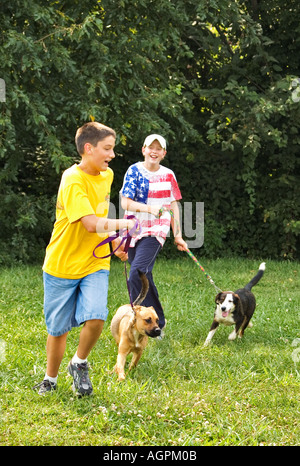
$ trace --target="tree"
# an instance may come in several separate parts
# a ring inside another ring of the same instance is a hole
[[[170,126],[164,116],[171,112],[174,118],[180,113],[183,99],[179,101],[180,87],[178,79],[171,80],[171,69],[174,65],[167,55],[164,40],[167,33],[162,28],[160,37],[153,33],[154,20],[149,22],[148,15],[151,9],[158,15],[159,11],[152,1],[148,9],[146,3],[138,5],[145,13],[138,15],[133,2],[61,1],[31,1],[20,2],[16,0],[4,6],[0,22],[2,36],[0,53],[1,75],[6,84],[6,101],[1,104],[1,178],[0,193],[3,209],[1,217],[2,257],[6,261],[7,244],[13,257],[25,260],[34,258],[42,243],[46,243],[49,238],[53,216],[54,201],[60,172],[78,158],[74,148],[74,135],[78,126],[92,119],[105,122],[117,130],[120,146],[128,149],[141,140],[142,134],[159,129],[163,132],[170,132]],[[161,3],[162,10],[167,6],[167,1]]]
[[[297,60],[297,19],[300,7],[298,2],[272,1],[252,1],[252,2],[223,1],[201,2],[194,12],[194,19],[184,31],[188,46],[194,53],[194,60],[189,65],[185,76],[194,97],[193,104],[198,113],[194,113],[194,127],[198,127],[204,138],[203,156],[199,155],[199,148],[190,148],[188,157],[191,162],[191,173],[203,171],[200,184],[193,177],[193,195],[198,199],[204,186],[206,204],[213,216],[214,231],[220,231],[227,249],[244,254],[291,258],[296,256],[300,230],[299,215],[299,179],[296,174],[299,162],[299,100],[294,98],[296,85],[299,89],[299,64]],[[224,236],[224,223],[228,225]],[[207,179],[212,180],[207,187]]]
[[[150,132],[162,132],[168,141],[168,155],[165,160],[176,172],[185,200],[205,202],[205,225],[207,234],[203,253],[219,255],[225,248],[233,253],[295,258],[299,230],[298,181],[296,174],[299,139],[299,105],[293,96],[298,87],[299,66],[296,59],[299,7],[297,1],[269,0],[236,1],[214,0],[199,2],[195,0],[182,1],[156,0],[141,1],[73,0],[40,0],[24,1],[14,0],[2,7],[0,57],[0,76],[6,83],[6,102],[0,102],[1,110],[0,160],[1,236],[0,255],[4,264],[7,260],[41,260],[52,228],[56,193],[61,171],[78,159],[74,146],[74,137],[77,127],[89,120],[101,121],[113,127],[118,135],[116,150],[119,156],[114,162],[115,180],[112,195],[113,202],[118,204],[118,194],[124,173],[129,164],[139,159],[142,140]]]

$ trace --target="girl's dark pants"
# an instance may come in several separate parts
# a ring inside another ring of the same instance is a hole
[[[138,270],[146,274],[149,282],[149,290],[147,295],[141,305],[148,307],[153,306],[159,318],[159,327],[163,328],[165,324],[165,319],[163,309],[159,300],[158,292],[153,280],[152,271],[156,258],[162,247],[156,238],[150,236],[139,239],[134,248],[129,248],[128,253],[128,261],[131,267],[130,266],[129,284],[132,302],[138,297],[141,290],[141,281],[139,277]]]

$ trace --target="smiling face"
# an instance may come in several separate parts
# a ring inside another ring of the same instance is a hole
[[[166,155],[166,150],[162,148],[158,140],[154,140],[149,146],[145,146],[142,148],[142,152],[144,156],[145,160],[144,164],[146,169],[150,171],[157,171],[159,168],[160,163]]]
[[[99,141],[95,146],[90,143],[86,143],[84,146],[84,154],[82,158],[82,161],[79,165],[82,170],[89,174],[94,176],[99,175],[99,172],[106,171],[108,167],[110,162],[115,156],[114,152],[115,140],[114,136],[107,136],[107,137]]]

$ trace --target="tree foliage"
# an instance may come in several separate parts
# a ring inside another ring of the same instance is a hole
[[[167,136],[168,154],[165,160],[176,173],[185,201],[205,201],[205,244],[200,253],[211,255],[234,254],[280,258],[297,258],[297,242],[300,230],[298,161],[300,120],[300,75],[298,55],[300,6],[297,0],[253,0],[245,1],[205,0],[201,2],[194,0],[139,0],[72,0],[13,0],[1,7],[0,77],[6,82],[6,100],[0,103],[0,173],[1,229],[0,262],[5,263],[9,260],[31,261],[42,258],[52,227],[56,194],[61,172],[79,158],[75,152],[74,137],[77,127],[90,120],[100,121],[113,127],[118,135],[116,150],[118,156],[112,165],[116,175],[111,200],[118,205],[118,192],[127,166],[140,158],[142,141],[149,132],[158,132]]]

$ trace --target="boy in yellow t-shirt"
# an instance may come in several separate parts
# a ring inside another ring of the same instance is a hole
[[[65,350],[68,332],[74,327],[84,324],[80,333],[78,349],[67,367],[74,380],[73,387],[79,395],[90,395],[93,389],[88,373],[87,357],[99,338],[108,314],[107,303],[108,280],[110,264],[110,258],[100,259],[94,257],[93,252],[99,241],[99,234],[102,240],[113,231],[134,226],[133,220],[123,219],[107,219],[110,189],[113,179],[113,172],[108,166],[110,161],[115,157],[114,152],[116,134],[113,129],[96,122],[89,122],[78,129],[75,138],[77,150],[81,157],[81,162],[72,166],[63,173],[58,193],[56,211],[56,219],[43,266],[44,284],[44,311],[48,334],[47,343],[47,367],[44,379],[37,387],[40,395],[56,389],[58,372]],[[97,257],[109,255],[109,245],[106,244],[97,249]],[[117,254],[123,261],[127,256],[120,248]]]

